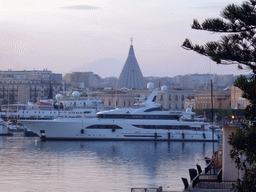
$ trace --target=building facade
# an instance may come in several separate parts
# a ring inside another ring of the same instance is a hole
[[[10,71],[0,71],[0,103],[4,104],[13,103],[21,103],[25,104],[29,101],[35,102],[41,99],[45,99],[49,96],[50,88],[51,86],[53,96],[63,89],[62,80],[61,82],[62,76],[61,74],[54,74],[50,71],[46,70],[40,71],[36,70],[32,71],[14,71],[8,70]]]
[[[83,89],[84,88],[92,88],[96,89],[100,87],[101,77],[96,74],[95,74],[92,72],[71,72],[73,73],[66,74],[63,78],[67,83],[74,87]]]
[[[237,87],[233,86],[231,86],[231,108],[234,109],[245,109],[247,105],[251,104],[250,103],[248,100],[242,97],[243,91]]]
[[[190,99],[193,99],[195,94],[199,93],[200,91],[195,90],[183,89],[172,89],[170,90],[163,90],[160,92],[159,93],[157,99],[157,103],[161,103],[163,107],[163,109],[174,110],[183,110],[187,108],[189,104],[193,106],[194,106],[193,100]]]
[[[126,89],[122,89],[122,90],[103,92],[102,93],[98,95],[98,98],[103,101],[103,103],[106,109],[112,109],[118,107],[118,108],[135,107],[134,104],[136,103],[140,103],[146,100],[153,90],[145,89],[138,89],[132,90]],[[168,90],[165,88],[159,91],[156,99],[156,103],[162,104],[161,105],[164,110],[185,110],[188,106],[189,102],[185,103],[188,99],[190,101],[190,105],[194,106],[194,99],[193,101],[194,95],[199,92],[198,91],[188,90]]]
[[[213,108],[217,109],[224,108],[231,108],[231,91],[229,90],[223,90],[219,91],[213,91]],[[204,91],[206,92],[199,93],[195,95],[195,108],[198,109],[208,109],[212,108],[211,101],[211,91]]]

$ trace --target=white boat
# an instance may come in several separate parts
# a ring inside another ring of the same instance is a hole
[[[1,105],[1,115],[8,119],[53,119],[59,117],[81,118],[84,117],[91,117],[95,116],[97,112],[103,110],[103,105],[102,101],[95,98],[78,99],[76,96],[75,99],[65,100],[54,103],[53,99],[41,100],[36,104],[29,102],[26,104],[19,104]],[[56,98],[60,98],[60,94],[56,94]]]
[[[8,130],[8,125],[7,127],[8,122],[5,122],[1,117],[0,119],[0,136],[12,136],[12,135]]]
[[[118,109],[107,111],[98,112],[96,118],[57,118],[53,120],[21,120],[22,123],[42,138],[48,140],[138,140],[171,141],[217,141],[218,137],[209,129],[210,124],[203,122],[192,122],[179,120],[182,115],[188,115],[194,112],[170,111],[163,111],[155,102],[158,91],[156,88],[144,104],[139,108],[130,108]]]

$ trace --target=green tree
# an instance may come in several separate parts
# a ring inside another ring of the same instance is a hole
[[[15,96],[12,92],[9,96],[9,104],[14,104],[15,102]]]
[[[256,118],[256,49],[255,51],[256,45],[256,0],[252,0],[241,3],[241,5],[230,4],[223,9],[221,13],[221,18],[216,18],[206,19],[201,25],[195,18],[192,25],[193,29],[201,30],[225,34],[219,41],[209,42],[204,45],[193,44],[189,39],[185,39],[182,47],[188,50],[192,50],[202,55],[209,57],[218,64],[230,65],[235,64],[237,65],[239,69],[247,68],[252,71],[252,75],[250,79],[246,79],[243,75],[236,80],[234,85],[240,88],[243,92],[243,97],[249,100],[251,104],[245,109],[244,116],[244,121],[240,129],[239,129],[229,137],[229,142],[232,147],[230,154],[231,158],[234,159],[239,170],[244,170],[245,172],[242,180],[238,179],[235,188],[237,191],[246,192],[256,191]]]

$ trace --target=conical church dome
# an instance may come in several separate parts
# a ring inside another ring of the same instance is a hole
[[[141,71],[135,56],[134,52],[133,45],[131,44],[129,52],[128,57],[125,63],[121,73],[119,77],[117,87],[120,88],[124,88],[122,87],[129,88],[137,88],[141,89],[146,87],[146,83],[144,79]]]

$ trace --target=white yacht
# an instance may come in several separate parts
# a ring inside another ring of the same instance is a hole
[[[158,91],[156,88],[152,93],[147,100],[140,108],[134,108],[114,109],[114,110],[98,112],[95,118],[57,118],[53,120],[20,120],[23,124],[45,140],[138,140],[171,141],[217,141],[218,139],[217,135],[213,134],[209,128],[210,124],[203,122],[199,122],[183,121],[179,118],[183,115],[188,115],[194,112],[170,111],[164,111],[155,102]]]
[[[57,102],[55,103],[53,99],[41,100],[36,103],[36,104],[29,102],[26,104],[17,104],[1,105],[1,115],[7,119],[53,119],[59,117],[81,118],[84,117],[95,117],[96,113],[103,110],[103,105],[102,101],[95,98],[91,98],[79,99],[79,92],[75,91],[72,94],[75,99],[63,100],[62,94],[57,94],[56,97]]]

